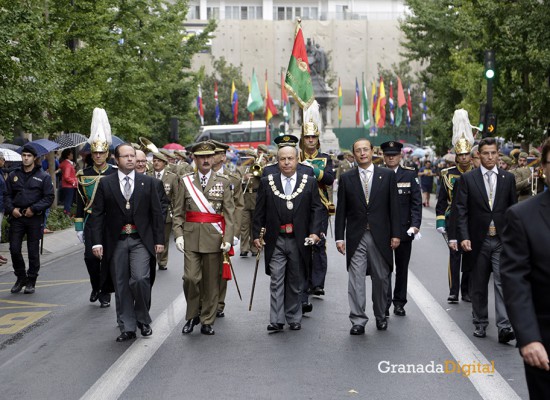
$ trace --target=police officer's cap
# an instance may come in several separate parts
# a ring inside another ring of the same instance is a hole
[[[281,136],[279,136],[274,139],[274,141],[278,146],[280,148],[288,146],[294,147],[298,144],[299,140],[296,136],[287,134]]]
[[[37,153],[34,147],[29,144],[27,144],[22,147],[21,153],[29,153],[33,155],[33,157],[37,157]]]
[[[389,141],[381,144],[380,146],[385,156],[386,155],[396,155],[401,153],[401,150],[403,146],[403,144],[399,142],[395,141]]]
[[[215,146],[214,144],[210,142],[204,141],[205,142],[200,142],[194,145],[191,150],[192,152],[195,156],[208,155],[214,155],[215,153]]]

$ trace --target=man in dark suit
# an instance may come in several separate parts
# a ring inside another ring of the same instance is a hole
[[[495,138],[488,137],[481,140],[478,148],[481,161],[480,167],[462,175],[456,196],[456,209],[457,213],[456,226],[458,239],[464,254],[463,266],[471,267],[470,277],[471,281],[471,295],[473,314],[473,322],[475,326],[474,337],[486,338],[486,328],[488,324],[488,285],[491,271],[493,275],[495,296],[496,322],[499,342],[506,343],[515,338],[503,301],[499,262],[502,245],[500,237],[504,228],[504,213],[509,207],[517,202],[514,176],[508,172],[497,168],[498,156],[498,147]]]
[[[505,215],[506,220],[502,237],[503,247],[501,258],[501,275],[504,298],[509,317],[517,337],[517,344],[525,363],[526,379],[531,399],[550,399],[550,366],[549,362],[550,346],[550,298],[548,291],[550,284],[550,193],[548,190],[510,208]],[[550,139],[547,139],[542,149],[542,164],[546,177],[546,183],[550,186]]]
[[[405,316],[406,314],[404,307],[407,302],[407,289],[408,267],[410,259],[412,247],[412,242],[419,231],[422,217],[422,198],[416,170],[410,167],[404,167],[400,165],[402,144],[394,141],[390,141],[381,144],[381,148],[383,152],[386,167],[394,171],[396,175],[397,185],[399,197],[400,215],[401,220],[400,243],[399,247],[394,251],[395,255],[395,265],[396,269],[395,288],[393,294],[394,314],[398,316]],[[392,302],[391,272],[389,276],[388,295],[388,301],[386,311],[386,316],[388,316],[390,307]]]
[[[301,294],[305,289],[307,272],[311,264],[311,250],[310,246],[318,242],[321,229],[321,215],[323,206],[320,199],[316,180],[310,176],[296,173],[299,156],[297,147],[285,146],[278,150],[279,168],[281,172],[262,178],[258,191],[253,228],[254,245],[261,250],[260,231],[265,227],[265,273],[271,276],[270,324],[266,327],[268,331],[281,331],[286,321],[292,331],[301,329],[302,310],[301,305]]]
[[[365,275],[371,275],[372,285],[373,308],[378,330],[387,330],[387,319],[385,315],[390,274],[393,268],[393,251],[399,247],[401,232],[398,191],[395,173],[388,169],[372,165],[372,145],[368,139],[357,139],[352,148],[358,167],[343,174],[339,182],[335,229],[336,246],[340,253],[347,255],[347,266],[349,274],[348,287],[348,298],[350,306],[351,335],[363,335],[368,318],[365,312],[366,304],[366,292]]]
[[[145,175],[135,173],[135,149],[129,144],[121,144],[114,151],[119,171],[100,180],[94,202],[92,226],[93,252],[96,257],[101,258],[110,266],[110,272],[115,286],[117,317],[121,333],[116,340],[122,342],[135,338],[136,327],[140,328],[142,336],[148,336],[152,334],[149,310],[151,298],[151,287],[155,272],[155,264],[149,261],[164,250],[164,218],[155,179]]]

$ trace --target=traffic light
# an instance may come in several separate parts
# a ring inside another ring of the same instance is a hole
[[[487,127],[486,131],[488,135],[489,136],[494,137],[496,136],[497,124],[497,118],[496,114],[492,113],[489,113],[487,117]]]
[[[485,65],[485,75],[486,79],[493,79],[495,75],[495,52],[492,50],[486,50],[485,53],[485,57],[484,61]]]

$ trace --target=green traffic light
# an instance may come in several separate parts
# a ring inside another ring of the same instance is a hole
[[[487,79],[491,79],[493,78],[495,74],[494,70],[490,69],[488,69],[487,71],[486,69],[485,75]]]

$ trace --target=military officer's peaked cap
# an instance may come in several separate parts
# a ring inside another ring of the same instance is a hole
[[[167,149],[161,148],[160,150],[159,148],[159,153],[164,155],[165,156],[170,158],[174,158],[174,156],[173,152]]]
[[[389,141],[381,144],[380,146],[382,150],[385,155],[396,155],[401,153],[401,150],[403,146],[403,144],[399,142],[395,141]]]
[[[215,152],[218,153],[224,153],[229,149],[229,145],[226,144],[212,139],[211,139],[207,141],[210,142],[214,144],[215,146]]]
[[[257,146],[257,150],[263,151],[264,153],[268,153],[269,149],[268,148],[265,144],[261,144]]]
[[[157,152],[153,152],[153,159],[158,159],[164,161],[166,163],[168,163],[168,159],[164,154]]]
[[[280,148],[288,146],[296,147],[297,143],[298,144],[299,140],[296,136],[287,134],[284,135],[280,136],[279,136],[274,139],[274,141],[278,146]]]
[[[204,142],[200,142],[194,145],[191,150],[194,155],[196,156],[207,155],[211,155],[215,154],[215,147],[216,147],[213,143],[205,141]]]

